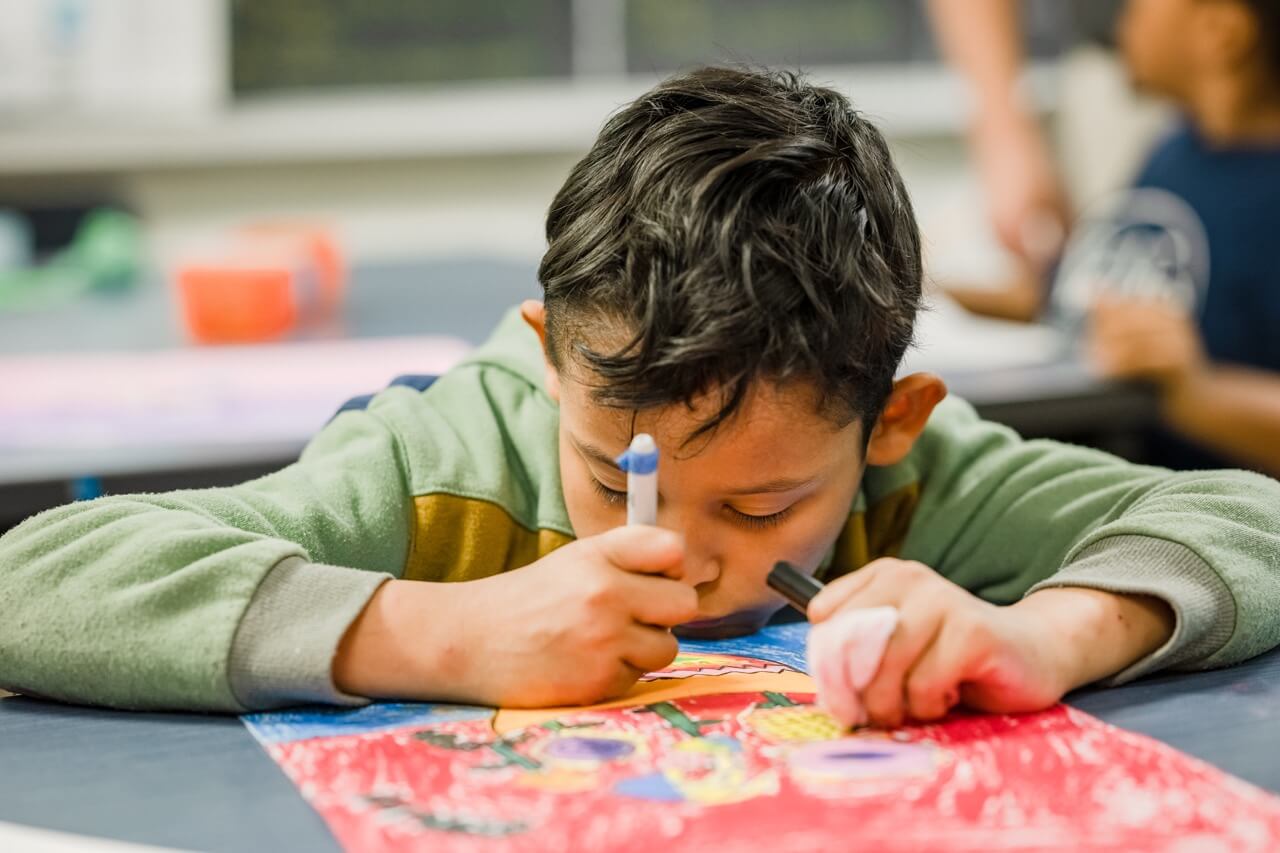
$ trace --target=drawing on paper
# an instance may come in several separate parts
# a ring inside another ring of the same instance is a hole
[[[1212,849],[1280,848],[1280,800],[1157,742],[1122,731],[1066,706],[1022,716],[956,715],[938,724],[847,734],[813,704],[813,684],[803,670],[804,625],[785,625],[738,641],[685,643],[671,667],[643,678],[625,698],[595,706],[528,711],[425,704],[377,704],[361,709],[268,713],[245,716],[246,724],[349,850],[706,850],[806,850],[846,847],[852,839],[873,849],[991,849],[999,847],[1157,849],[1200,843]]]

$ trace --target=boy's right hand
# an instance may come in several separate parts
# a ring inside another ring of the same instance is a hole
[[[476,581],[452,584],[390,581],[377,592],[342,641],[332,671],[339,690],[369,697],[466,702],[505,707],[532,707],[591,703],[622,694],[644,673],[669,665],[678,648],[669,628],[697,618],[697,592],[682,580],[683,542],[674,532],[637,525],[616,528],[603,534],[570,543],[524,568]]]

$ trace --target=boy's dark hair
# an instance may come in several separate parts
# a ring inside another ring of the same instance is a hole
[[[1254,15],[1258,29],[1259,47],[1263,54],[1263,59],[1270,73],[1272,84],[1280,87],[1280,0],[1245,0],[1246,5]]]
[[[719,394],[719,409],[688,438],[708,434],[735,413],[755,379],[812,381],[819,391],[821,412],[843,424],[857,417],[868,434],[891,390],[894,373],[911,340],[922,284],[920,240],[910,201],[881,134],[837,92],[809,84],[794,73],[705,68],[667,80],[611,117],[590,152],[576,165],[550,207],[546,226],[549,245],[538,272],[546,303],[548,351],[558,369],[568,352],[601,377],[593,398],[604,405],[640,409],[693,400],[709,390]]]

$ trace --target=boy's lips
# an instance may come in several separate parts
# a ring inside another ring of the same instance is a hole
[[[764,625],[767,619],[751,611],[733,613],[720,617],[684,623],[675,627],[672,631],[678,636],[693,639],[718,639],[739,636],[752,633]]]
[[[720,624],[731,619],[733,615],[721,617],[699,620],[683,623],[677,627],[699,628],[708,627]]]

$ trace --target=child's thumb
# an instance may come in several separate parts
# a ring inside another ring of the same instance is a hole
[[[675,579],[681,579],[684,554],[684,538],[673,531],[649,525],[624,525],[596,536],[593,540],[606,560],[618,568],[632,572],[651,574],[662,574]]]

